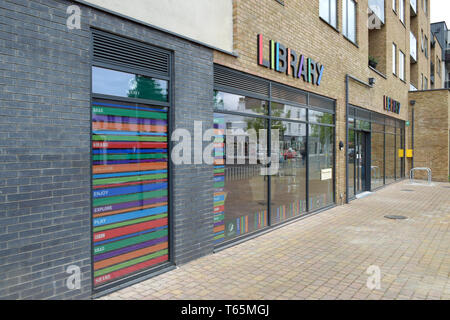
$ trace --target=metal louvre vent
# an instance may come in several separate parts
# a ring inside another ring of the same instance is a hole
[[[333,100],[319,96],[310,93],[309,98],[309,105],[315,107],[321,108],[322,110],[326,110],[332,113],[335,113],[335,103]]]
[[[307,94],[301,91],[290,88],[280,85],[273,83],[271,89],[272,98],[275,98],[293,102],[306,105],[307,103]]]
[[[169,76],[170,53],[139,42],[123,38],[97,30],[93,30],[93,60],[96,62],[107,63],[123,67],[127,67],[148,72],[160,74],[165,76]]]
[[[269,82],[255,78],[251,76],[246,75],[236,71],[233,71],[227,68],[215,65],[214,68],[214,84],[220,86],[228,87],[236,89],[254,93],[267,97],[269,96]]]

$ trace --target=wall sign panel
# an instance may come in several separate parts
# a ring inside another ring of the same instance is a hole
[[[168,139],[167,134],[168,108],[95,99],[93,103],[92,121],[93,197],[93,241],[94,283],[96,287],[135,273],[168,260]]]

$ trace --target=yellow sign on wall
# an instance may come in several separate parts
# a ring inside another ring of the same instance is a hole
[[[404,149],[398,149],[398,156],[399,158],[403,158],[404,156]]]
[[[413,149],[407,149],[406,153],[406,157],[409,158],[413,158]]]

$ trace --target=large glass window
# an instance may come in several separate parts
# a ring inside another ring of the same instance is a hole
[[[263,228],[267,226],[268,216],[267,191],[268,177],[261,174],[261,170],[264,166],[259,160],[254,164],[251,158],[262,153],[267,153],[267,149],[260,146],[251,145],[252,141],[248,131],[253,128],[258,135],[260,129],[267,129],[267,120],[263,118],[254,118],[235,115],[214,113],[214,123],[216,132],[215,149],[215,176],[214,211],[215,215],[214,228],[214,238],[217,243],[237,237]]]
[[[277,174],[271,177],[271,220],[274,224],[299,215],[307,211],[306,196],[306,165],[307,161],[306,138],[306,124],[302,123],[289,122],[272,120],[272,129],[279,129],[279,150],[275,151],[279,158],[279,169]]]
[[[309,206],[311,210],[322,208],[333,203],[333,149],[333,127],[329,127],[316,125],[310,125],[309,140],[308,139],[309,165]]]
[[[393,118],[352,106],[350,109],[349,119],[348,162],[349,169],[348,174],[348,195],[349,199],[353,198],[358,193],[378,188],[405,177],[404,138],[404,122]],[[370,185],[365,178],[364,171],[370,176]],[[359,153],[360,148],[363,152]]]
[[[325,110],[334,109],[334,101],[323,97],[310,95],[310,105],[304,107],[300,105],[275,102],[269,96],[267,101],[229,93],[215,91],[214,96],[215,107],[214,120],[215,137],[214,152],[214,242],[219,244],[282,222],[330,205],[334,203],[334,115]],[[264,160],[270,153],[272,161],[277,158],[278,164],[268,166]],[[307,97],[307,93],[299,92],[299,95]],[[265,169],[269,168],[274,169],[269,174]],[[313,108],[319,108],[324,111],[318,111]],[[313,124],[308,127],[308,121]]]
[[[136,98],[166,102],[168,101],[168,81],[157,79],[135,74],[123,72],[97,67],[92,67],[92,90],[94,94],[98,94],[121,97]]]
[[[385,151],[385,155],[386,161],[385,165],[386,185],[395,181],[396,150],[395,143],[395,134],[392,134],[386,133],[385,140],[386,138]]]
[[[373,124],[373,130],[371,134],[371,188],[374,189],[378,188],[384,185],[384,130],[383,125]]]
[[[320,0],[319,5],[319,16],[331,25],[336,28],[337,16],[337,5],[336,7],[337,0]]]
[[[138,272],[168,260],[168,167],[167,108],[151,105],[130,103],[98,99],[94,99],[92,109],[92,145],[93,233],[94,285],[98,286]]]
[[[343,33],[347,38],[355,43],[356,43],[356,17],[357,19],[356,13],[357,15],[356,8],[356,2],[353,0],[343,0]]]

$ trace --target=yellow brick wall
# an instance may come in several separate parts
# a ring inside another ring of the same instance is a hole
[[[319,18],[319,0],[284,0],[284,7],[274,0],[234,0],[234,49],[239,57],[235,57],[216,51],[214,58],[215,63],[321,95],[336,99],[337,114],[336,125],[336,145],[345,140],[345,75],[349,74],[367,82],[370,77],[376,78],[376,83],[373,90],[351,81],[349,91],[350,103],[361,107],[404,120],[408,120],[408,96],[410,76],[409,29],[409,1],[405,7],[406,28],[392,9],[392,1],[386,1],[386,30],[384,40],[386,63],[386,79],[375,72],[368,67],[369,44],[368,15],[368,0],[357,0],[357,46],[346,39],[341,31],[337,31]],[[324,65],[325,69],[321,85],[319,87],[263,67],[257,64],[257,34],[262,34],[264,38],[264,58],[269,59],[268,40],[274,40]],[[406,72],[405,83],[392,74],[392,42],[396,42],[397,46],[405,53],[406,59],[405,68]],[[337,200],[341,192],[345,194],[345,152],[336,150],[337,162],[336,182]],[[383,98],[384,94],[400,102],[402,106],[400,115],[383,110]],[[338,0],[338,30],[342,30],[342,0]],[[429,61],[422,67],[422,59],[417,63],[424,72],[429,69]],[[426,19],[419,5],[419,18]],[[405,142],[408,144],[408,134]],[[429,32],[429,19],[427,23]]]
[[[410,98],[416,101],[414,108],[415,119],[414,124],[415,128],[414,133],[414,167],[427,167],[432,168],[433,181],[449,181],[449,159],[450,105],[450,90],[445,89],[439,90],[410,92]],[[424,175],[419,173],[418,178],[424,178]]]

